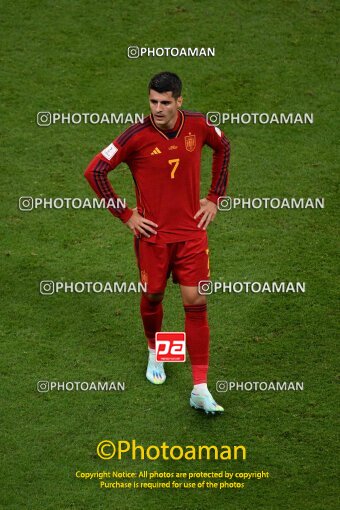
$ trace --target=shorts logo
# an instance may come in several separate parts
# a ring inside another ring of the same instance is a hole
[[[207,256],[208,261],[207,263],[208,275],[207,275],[209,279],[210,277],[210,264],[209,253],[209,249],[206,249],[205,252]]]
[[[117,153],[118,149],[119,148],[115,147],[113,143],[112,143],[101,152],[103,155],[107,160],[111,160],[113,156]]]
[[[148,275],[146,271],[145,270],[141,270],[141,283],[143,284],[147,284],[148,282]]]
[[[196,136],[189,133],[189,135],[187,136],[185,136],[185,147],[187,151],[192,152],[193,152],[196,146]]]
[[[185,362],[186,354],[186,344],[185,346],[186,334],[183,332],[157,332],[155,336],[156,357],[156,361],[165,362]]]

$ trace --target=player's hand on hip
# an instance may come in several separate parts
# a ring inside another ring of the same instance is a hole
[[[203,228],[205,231],[212,220],[213,221],[217,213],[217,205],[213,202],[205,198],[204,198],[200,200],[200,208],[195,215],[194,218],[195,219],[201,216],[200,220],[198,224],[198,228]]]
[[[152,221],[145,218],[139,214],[137,208],[133,208],[133,213],[129,220],[125,223],[135,236],[141,234],[149,238],[153,234],[157,234],[157,231],[153,227],[157,228],[159,226]]]

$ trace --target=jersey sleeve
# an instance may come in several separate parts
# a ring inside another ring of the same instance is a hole
[[[205,143],[214,150],[212,166],[212,182],[207,197],[207,199],[217,204],[218,198],[225,195],[229,176],[229,169],[228,171],[230,156],[230,143],[222,131],[217,127],[208,125],[205,119],[204,121],[205,125]]]
[[[123,162],[128,158],[129,150],[128,143],[123,147],[116,141],[120,138],[116,138],[113,142],[94,157],[86,169],[84,175],[95,192],[100,198],[104,198],[108,209],[111,213],[125,223],[129,220],[133,213],[132,209],[122,205],[122,201],[119,196],[115,192],[108,178],[108,173],[118,166],[122,162]]]

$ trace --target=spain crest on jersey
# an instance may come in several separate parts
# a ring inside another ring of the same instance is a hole
[[[189,135],[185,136],[185,147],[187,151],[192,152],[193,152],[196,146],[196,136],[189,133]]]

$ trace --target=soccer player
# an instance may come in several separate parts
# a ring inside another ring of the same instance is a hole
[[[91,161],[85,172],[85,176],[98,196],[105,199],[108,205],[117,204],[107,208],[126,225],[134,235],[135,250],[142,282],[147,284],[147,292],[141,295],[140,311],[149,349],[146,377],[152,384],[162,384],[166,379],[164,364],[155,360],[155,333],[161,331],[163,313],[162,302],[168,278],[172,272],[173,283],[179,283],[185,314],[185,327],[187,348],[191,363],[194,386],[190,398],[190,405],[207,413],[224,412],[223,408],[215,402],[207,386],[207,376],[209,360],[209,331],[206,296],[199,293],[199,281],[210,279],[207,228],[216,215],[218,198],[224,195],[227,185],[230,148],[228,140],[218,127],[208,125],[203,114],[182,110],[181,80],[175,73],[163,72],[154,76],[149,83],[149,101],[151,113],[144,121],[128,128]],[[137,204],[135,208],[123,207],[106,174],[123,162],[128,165],[134,179]],[[200,200],[200,173],[201,151],[205,144],[213,149],[212,178],[210,189],[206,197]]]

